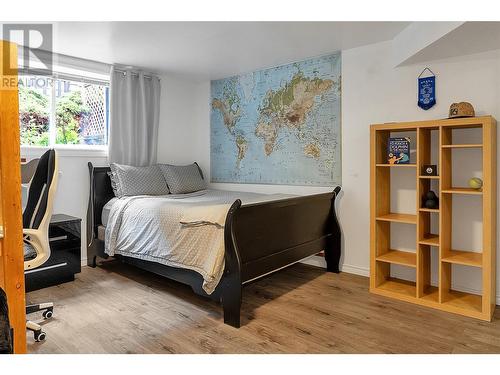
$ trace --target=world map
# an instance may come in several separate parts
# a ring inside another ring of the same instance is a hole
[[[329,186],[341,184],[340,115],[341,84],[340,53],[330,55],[223,79],[211,81],[211,181],[218,182]]]

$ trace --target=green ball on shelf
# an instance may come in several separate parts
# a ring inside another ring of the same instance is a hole
[[[474,189],[481,189],[483,184],[482,180],[480,178],[474,177],[472,178],[470,178],[468,182],[469,186]]]

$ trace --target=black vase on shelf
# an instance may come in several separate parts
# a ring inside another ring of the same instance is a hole
[[[437,196],[434,191],[430,190],[425,195],[423,201],[423,206],[424,208],[433,209],[438,209],[439,207],[439,200]]]

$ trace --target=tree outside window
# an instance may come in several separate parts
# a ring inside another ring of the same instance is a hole
[[[19,109],[21,145],[49,146],[49,131],[51,100],[51,96],[41,87],[23,85],[20,80],[19,89]]]
[[[44,77],[27,76],[20,79],[19,88],[21,144],[39,146],[68,145],[107,145],[108,141],[109,95],[109,87],[104,85]]]

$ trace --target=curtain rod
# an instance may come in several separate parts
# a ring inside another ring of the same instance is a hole
[[[129,70],[118,68],[113,68],[114,71],[126,75],[127,73],[131,73],[134,76],[138,76],[139,74],[138,72],[133,70]],[[154,77],[159,78],[159,77],[154,75],[151,73],[144,73],[144,77],[150,79],[151,79]]]
[[[109,80],[96,78],[83,75],[61,72],[54,71],[50,72],[44,69],[30,69],[28,74],[28,69],[24,68],[17,69],[21,75],[32,75],[47,76],[55,78],[78,81],[94,84],[109,85]],[[130,71],[119,69],[115,69],[113,70],[124,75],[128,72],[134,76],[138,76],[138,72],[134,71]],[[148,74],[143,75],[147,79],[152,79],[154,75]],[[159,77],[156,78],[160,79]]]

